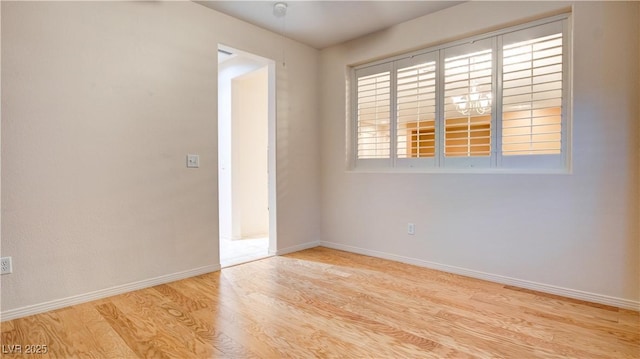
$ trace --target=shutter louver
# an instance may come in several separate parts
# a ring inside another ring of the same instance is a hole
[[[537,155],[560,154],[562,149],[562,85],[563,74],[562,33],[551,35],[503,46],[503,81],[502,154],[506,156],[513,155]]]
[[[390,73],[387,71],[366,76],[358,77],[357,83],[357,159],[390,158],[390,88],[391,84]]]
[[[402,68],[397,70],[397,158],[412,158],[435,157],[435,152],[436,77],[436,65],[435,60],[420,64]]]

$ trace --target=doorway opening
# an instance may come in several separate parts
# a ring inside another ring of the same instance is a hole
[[[266,257],[275,254],[277,241],[276,234],[275,137],[275,61],[219,44],[218,51],[218,167],[220,262],[222,268]]]

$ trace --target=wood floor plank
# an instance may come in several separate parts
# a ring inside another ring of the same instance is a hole
[[[65,332],[58,313],[66,309],[62,309],[45,313],[39,315],[16,319],[13,324],[15,329],[14,330],[13,342],[2,343],[4,349],[8,345],[18,345],[21,349],[30,346],[42,346],[47,348],[47,356],[52,356],[51,354],[54,353],[53,357],[71,357],[75,349],[67,345],[70,341],[68,338],[68,333]],[[41,353],[37,353],[29,357],[38,358],[46,357]],[[14,357],[23,357],[24,353],[19,353],[15,356],[7,354],[7,358]]]
[[[304,344],[304,338],[314,335],[309,326],[291,327],[291,323],[295,323],[298,318],[294,318],[290,312],[278,310],[277,306],[267,305],[254,295],[259,293],[255,292],[254,283],[246,282],[242,289],[235,286],[233,272],[237,272],[239,268],[235,267],[234,269],[223,273],[223,279],[220,284],[221,293],[232,291],[233,295],[225,295],[220,297],[220,303],[225,313],[250,311],[255,314],[248,318],[250,326],[260,334],[260,339],[279,349],[278,357],[312,357],[314,352],[321,352],[322,348],[313,343]],[[284,337],[291,339],[282,341]]]
[[[250,316],[242,315],[242,311],[251,311],[255,310],[246,302],[246,298],[223,295],[214,299],[217,305],[206,308],[192,313],[194,317],[199,319],[205,323],[209,323],[213,330],[223,331],[223,335],[238,343],[243,343],[245,348],[249,348],[256,356],[264,358],[283,357],[287,357],[286,352],[278,346],[271,342],[272,330],[268,327],[265,328],[259,323],[258,316]]]
[[[136,356],[131,349],[115,331],[98,311],[93,303],[86,303],[79,305],[73,306],[70,311],[64,312],[70,322],[72,319],[75,323],[72,328],[66,327],[66,330],[73,330],[77,336],[76,341],[82,341],[89,352],[87,355],[81,355],[81,357],[106,358],[131,358]]]
[[[174,282],[4,323],[0,327],[3,350],[26,344],[43,344],[48,346],[49,354],[29,357],[66,358],[365,358],[497,358],[640,358],[640,313],[489,282],[395,262],[320,247],[279,257],[273,257]],[[3,353],[2,358],[25,358],[23,354]]]
[[[171,327],[184,340],[190,340],[194,342],[194,348],[193,353],[199,357],[210,357],[215,354],[215,356],[233,357],[252,358],[256,357],[253,353],[242,345],[236,342],[210,322],[206,320],[203,321],[192,315],[190,308],[198,310],[200,306],[193,307],[192,302],[186,302],[181,297],[176,303],[170,299],[176,299],[176,295],[172,295],[163,301],[162,298],[153,298],[157,309],[153,312],[157,317],[161,318],[165,325],[169,325],[172,321],[176,321],[182,328]]]
[[[185,295],[168,284],[156,286],[152,288],[157,291],[166,297],[189,310],[196,310],[208,307],[207,301],[199,298],[192,298],[186,295]]]
[[[123,313],[112,303],[105,303],[97,306],[98,311],[138,357],[143,358],[159,358],[163,359],[172,357],[162,349],[170,346],[162,342],[162,339],[158,339],[153,335],[157,328],[149,327],[150,323],[137,317],[129,317]]]
[[[211,345],[204,342],[197,336],[197,332],[185,327],[177,318],[184,318],[183,312],[189,309],[183,309],[157,291],[152,288],[132,292],[112,299],[113,304],[128,318],[134,318],[136,324],[142,323],[144,327],[153,329],[157,328],[162,330],[153,330],[151,334],[157,346],[166,356],[179,358],[217,355],[221,354]]]
[[[0,322],[0,332],[6,332],[14,330],[14,325],[12,321],[6,321],[4,322]]]

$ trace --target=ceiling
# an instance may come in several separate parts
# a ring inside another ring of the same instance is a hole
[[[275,17],[274,12],[274,4],[279,1],[196,1],[197,3],[277,33],[319,49],[330,46],[387,28],[393,25],[463,3],[463,1],[330,1],[325,0],[309,1],[282,1],[287,4],[286,15],[282,17]]]

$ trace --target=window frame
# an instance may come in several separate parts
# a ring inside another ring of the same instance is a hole
[[[433,172],[456,173],[460,172],[481,173],[571,173],[571,136],[572,118],[571,114],[572,60],[571,12],[542,19],[407,53],[355,66],[349,67],[349,79],[351,86],[348,99],[353,99],[348,103],[347,140],[347,170],[357,172]],[[536,33],[536,28],[544,29],[545,25],[558,23],[562,34],[562,67],[560,155],[544,155],[536,154],[503,156],[502,151],[503,79],[503,47],[502,38],[510,34],[525,31]],[[491,41],[492,70],[491,136],[491,149],[489,157],[444,157],[445,129],[444,63],[446,50],[466,44],[472,44],[481,41]],[[396,131],[398,126],[397,89],[397,71],[411,65],[396,66],[401,63],[408,64],[414,58],[423,56],[436,58],[436,67],[435,156],[422,158],[397,158],[398,140]],[[390,91],[390,146],[389,158],[375,159],[358,158],[358,97],[357,86],[361,71],[366,71],[370,74],[375,73],[374,68],[383,66],[389,69],[391,78]]]

